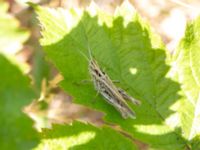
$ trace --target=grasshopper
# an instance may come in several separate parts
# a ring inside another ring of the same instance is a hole
[[[136,100],[127,94],[123,89],[116,87],[110,78],[100,67],[97,62],[94,58],[91,53],[90,47],[88,45],[89,58],[84,54],[82,53],[89,63],[88,68],[90,74],[95,88],[97,91],[98,92],[97,95],[100,93],[105,99],[108,103],[115,107],[121,114],[123,118],[126,118],[124,119],[131,117],[129,118],[135,119],[136,117],[135,113],[128,105],[126,101],[130,101],[134,104],[136,105],[140,105],[140,101]]]
[[[140,101],[134,99],[126,93],[123,89],[116,87],[112,81],[107,74],[103,71],[102,71],[97,62],[93,57],[91,57],[89,63],[89,70],[94,86],[98,93],[99,93],[104,97],[106,101],[112,105],[121,113],[122,117],[126,119],[127,118],[129,117],[135,119],[136,117],[134,111],[131,110],[131,109],[126,102],[126,100],[128,100],[137,105],[141,104],[140,103]]]

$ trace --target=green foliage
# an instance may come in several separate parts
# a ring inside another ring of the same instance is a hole
[[[199,145],[199,107],[200,101],[199,94],[200,80],[200,75],[198,67],[200,62],[198,57],[200,56],[199,46],[199,18],[188,26],[185,37],[182,41],[172,60],[160,39],[139,16],[128,3],[124,3],[121,7],[116,10],[115,15],[109,15],[105,13],[92,3],[86,11],[71,10],[67,11],[58,8],[58,10],[34,6],[42,26],[42,36],[41,43],[49,60],[53,63],[64,77],[64,81],[61,84],[62,88],[71,94],[74,98],[74,102],[105,112],[106,116],[105,120],[120,125],[123,129],[136,138],[149,144],[152,149],[176,150],[191,149],[198,149]],[[120,81],[119,86],[127,90],[128,93],[142,102],[140,107],[131,106],[135,111],[137,115],[137,120],[128,119],[126,120],[121,117],[119,113],[99,95],[95,103],[91,103],[96,94],[93,84],[81,84],[81,80],[90,79],[88,71],[88,61],[84,58],[82,54],[88,57],[88,44],[95,58],[111,79]]]
[[[24,41],[27,40],[29,33],[24,30],[19,28],[19,24],[17,20],[6,13],[8,7],[7,3],[0,2],[0,62],[0,76],[1,80],[0,85],[0,144],[1,149],[5,150],[10,149],[14,150],[16,149],[25,150],[29,149],[33,147],[37,144],[38,140],[36,131],[32,127],[32,123],[30,119],[22,112],[22,108],[26,105],[31,102],[34,96],[34,92],[30,87],[30,82],[28,78],[23,75],[18,65],[14,65],[10,58],[10,54],[12,54],[18,51]]]
[[[185,36],[180,43],[180,44],[174,56],[173,66],[172,69],[174,73],[174,78],[180,83],[181,87],[180,95],[181,95],[179,107],[177,109],[178,113],[179,111],[180,119],[180,124],[183,134],[183,136],[187,139],[192,140],[192,139],[200,134],[200,126],[199,128],[200,120],[200,68],[199,70],[200,62],[200,58],[199,60],[200,52],[200,35],[199,31],[200,27],[200,17],[194,21],[188,24],[186,29]]]
[[[55,125],[52,130],[47,130],[47,129],[42,132],[41,137],[42,138],[41,143],[34,149],[37,150],[42,150],[46,148],[51,149],[62,150],[71,149],[75,150],[96,149],[101,150],[110,149],[123,150],[121,149],[133,150],[137,148],[133,145],[133,143],[128,138],[124,138],[120,133],[115,132],[111,129],[106,127],[99,129],[90,125],[87,125],[79,122],[74,122],[73,125]]]
[[[0,55],[0,69],[1,67],[0,76],[1,80],[0,89],[0,141],[1,149],[9,149],[16,150],[14,149],[26,150],[31,148],[35,146],[38,140],[37,138],[37,134],[36,133],[32,127],[32,123],[30,119],[22,112],[22,108],[26,105],[32,101],[34,94],[32,90],[31,90],[29,86],[30,83],[27,77],[24,76],[17,66],[12,64],[9,60],[2,55]]]

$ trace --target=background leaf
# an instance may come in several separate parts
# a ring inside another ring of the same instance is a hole
[[[38,140],[37,134],[35,130],[33,129],[31,120],[22,112],[22,108],[26,105],[31,102],[35,95],[33,91],[30,87],[30,81],[22,72],[19,68],[20,67],[12,63],[16,61],[12,54],[16,53],[21,47],[23,42],[29,37],[29,32],[20,28],[19,27],[19,22],[15,18],[10,15],[6,13],[8,7],[7,3],[0,2],[0,29],[1,27],[0,34],[0,77],[1,81],[0,86],[0,141],[1,149],[10,149],[14,150],[16,149],[25,150],[33,148],[37,144]]]
[[[199,58],[200,54],[200,35],[199,31],[200,27],[200,17],[193,21],[187,25],[187,30],[186,28],[185,36],[181,41],[179,46],[174,56],[173,69],[174,74],[174,78],[181,83],[181,87],[182,91],[180,93],[182,97],[180,101],[180,104],[178,110],[180,114],[180,125],[182,129],[182,133],[185,138],[191,141],[194,137],[199,136],[200,132],[200,126],[199,128],[200,120],[200,68],[199,70],[200,62]]]
[[[30,83],[27,77],[24,76],[17,66],[12,64],[7,58],[2,55],[0,55],[0,67],[2,71],[0,71],[1,84],[0,85],[0,141],[1,149],[9,149],[16,150],[14,149],[26,150],[31,148],[35,146],[38,142],[37,135],[36,131],[33,129],[31,120],[22,112],[22,108],[29,103],[30,103],[34,96],[34,92],[30,89],[29,85]]]

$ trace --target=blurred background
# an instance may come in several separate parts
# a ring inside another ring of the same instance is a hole
[[[157,0],[129,0],[129,2],[133,4],[134,7],[141,16],[147,20],[154,29],[156,29],[156,32],[160,34],[164,42],[167,46],[170,51],[173,51],[181,37],[183,36],[186,24],[186,22],[193,19],[199,15],[200,11],[200,0],[161,0],[163,1]],[[29,40],[30,42],[32,38],[38,39],[39,34],[38,30],[38,26],[36,26],[32,17],[33,13],[31,9],[24,3],[28,0],[7,0],[7,3],[9,3],[9,13],[15,16],[19,20],[22,27],[25,27],[32,31],[31,37]],[[88,6],[91,0],[32,0],[32,2],[52,7],[73,8],[83,8]],[[120,5],[124,0],[92,0],[100,7],[104,10],[109,13],[113,13],[116,7]]]

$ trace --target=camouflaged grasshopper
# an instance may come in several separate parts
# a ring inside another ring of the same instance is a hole
[[[87,59],[89,63],[88,67],[94,86],[98,93],[99,93],[104,97],[106,101],[117,109],[121,114],[123,118],[126,118],[124,119],[131,117],[129,118],[135,119],[136,117],[134,112],[128,105],[126,101],[130,101],[134,104],[136,105],[140,105],[140,101],[136,100],[127,94],[123,89],[116,87],[112,81],[109,77],[100,67],[97,62],[92,55],[89,46],[88,47],[89,55],[89,59],[83,54],[86,59]]]

